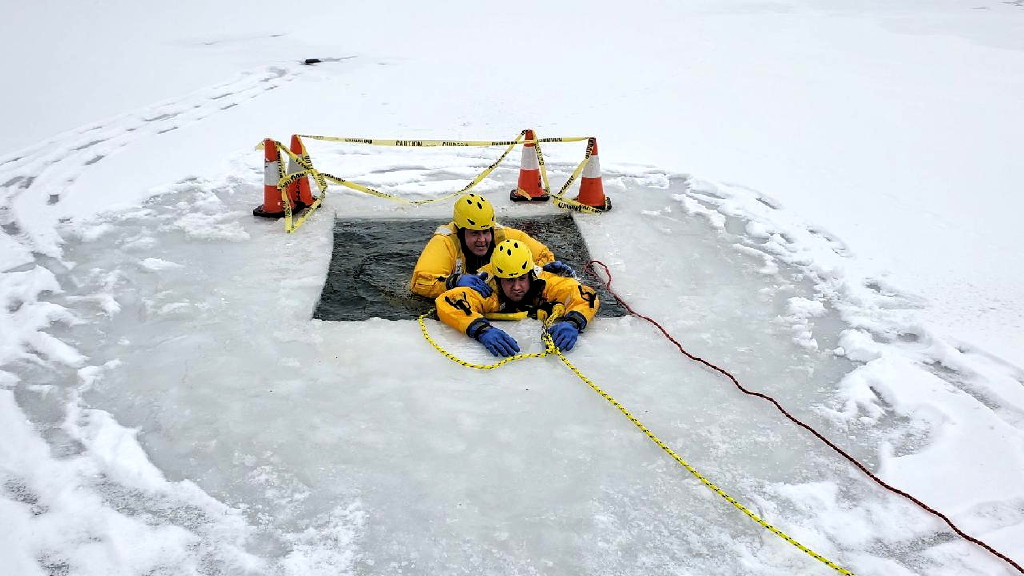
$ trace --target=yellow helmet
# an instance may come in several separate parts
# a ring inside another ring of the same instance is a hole
[[[456,227],[476,230],[486,230],[495,227],[494,208],[488,200],[482,196],[471,193],[462,196],[455,202],[453,219]]]
[[[533,256],[528,246],[518,240],[506,240],[498,244],[494,250],[490,261],[496,277],[509,279],[518,277],[528,273],[533,270]]]

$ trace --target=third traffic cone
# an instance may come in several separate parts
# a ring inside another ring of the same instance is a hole
[[[282,177],[279,153],[275,141],[269,138],[264,140],[263,145],[265,154],[264,165],[264,203],[253,210],[254,216],[270,218],[281,218],[285,216],[282,200],[281,190],[276,186]]]
[[[550,197],[544,190],[542,185],[538,153],[534,142],[535,136],[533,130],[526,130],[525,138],[527,143],[523,145],[521,165],[517,188],[510,193],[510,199],[515,202],[529,201],[538,202],[548,201]]]
[[[580,203],[600,211],[607,211],[611,209],[611,200],[604,195],[603,185],[596,138],[590,138],[591,155],[582,173],[579,194],[575,200]]]
[[[313,204],[315,200],[312,194],[308,175],[303,175],[302,177],[288,184],[288,196],[296,210],[300,210]],[[307,165],[311,165],[311,161],[303,143],[301,141],[298,136],[293,134],[290,143],[290,151],[301,158]],[[306,169],[289,156],[288,174],[291,175]]]

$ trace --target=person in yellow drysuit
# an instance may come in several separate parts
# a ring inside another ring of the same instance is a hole
[[[535,258],[535,263],[550,271],[565,275],[574,275],[571,267],[555,260],[554,254],[543,244],[520,230],[496,224],[493,207],[487,199],[479,195],[471,193],[460,197],[454,205],[452,222],[438,228],[423,250],[414,268],[409,288],[413,293],[434,299],[446,290],[459,286],[467,286],[479,291],[485,297],[490,295],[490,287],[475,273],[483,266],[489,262],[494,246],[507,239],[517,240],[528,246]]]
[[[457,287],[443,293],[435,299],[437,314],[441,321],[479,341],[495,356],[510,357],[521,351],[518,343],[508,334],[490,323],[488,315],[512,315],[525,312],[529,316],[544,321],[555,345],[561,350],[568,351],[575,346],[578,336],[598,312],[600,302],[595,290],[578,282],[574,277],[567,277],[546,271],[535,265],[532,253],[526,243],[516,240],[505,240],[496,246],[489,264],[483,267],[479,275],[495,289],[487,297],[470,287]]]

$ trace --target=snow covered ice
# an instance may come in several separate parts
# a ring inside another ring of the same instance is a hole
[[[75,100],[75,106],[48,106],[8,94],[0,162],[0,554],[2,575],[669,574],[827,574],[835,571],[755,523],[690,474],[555,357],[522,360],[487,372],[451,363],[428,343],[415,320],[313,321],[331,254],[334,219],[438,218],[450,213],[451,201],[409,207],[332,186],[325,204],[295,235],[250,213],[263,199],[260,139],[300,132],[352,136],[505,139],[531,126],[543,137],[597,134],[611,213],[573,216],[593,257],[610,268],[613,289],[639,312],[656,320],[690,352],[732,372],[743,386],[771,396],[894,486],[913,494],[1020,565],[1024,560],[1024,378],[1015,347],[1024,299],[1011,228],[1021,202],[1004,185],[1024,177],[1001,136],[1020,128],[1024,75],[1023,10],[1013,4],[905,3],[853,10],[838,1],[817,9],[800,2],[636,7],[637,30],[627,30],[616,10],[580,4],[508,12],[500,25],[551,39],[586,7],[595,27],[631,46],[633,53],[596,47],[600,62],[584,60],[585,50],[547,41],[536,89],[523,94],[520,71],[463,45],[423,45],[441,30],[419,27],[416,12],[322,6],[325,17],[266,31],[252,7],[208,7],[249,30],[236,36],[167,12],[66,7],[59,18],[96,17],[90,46],[121,74],[108,84],[83,87],[85,51],[49,63],[67,74],[49,83],[39,102]],[[654,326],[637,317],[596,318],[567,358],[710,482],[795,540],[855,574],[1003,575],[1015,569],[905,499],[887,491],[761,399],[744,395],[724,376],[684,357]],[[497,157],[496,148],[406,149],[318,144],[310,150],[318,169],[420,201],[459,189]],[[894,113],[858,89],[857,73],[871,77],[871,89],[915,102],[904,124],[838,121],[845,102],[824,85],[837,82],[890,119]],[[508,203],[518,164],[511,159],[477,187],[505,217],[556,213],[556,208]],[[471,363],[493,361],[479,344],[429,318],[424,324],[437,344]],[[469,42],[495,35],[457,2],[434,15]],[[551,144],[544,148],[553,184],[563,182],[582,154],[579,146]],[[903,163],[866,163],[878,150],[853,137],[858,122],[876,131]],[[923,132],[928,123],[961,120],[975,152]],[[973,173],[976,228],[956,216],[964,189],[940,186]],[[539,323],[524,321],[503,326],[529,353],[542,351]],[[824,71],[800,85],[817,99],[804,115],[775,91]],[[565,89],[567,68],[598,81],[589,104]],[[67,51],[6,23],[6,37],[57,55]],[[837,134],[814,151],[798,143],[821,118]],[[776,115],[754,114],[723,93],[774,104]],[[914,33],[946,67],[920,67],[926,55],[907,44]],[[138,54],[111,40],[129,17],[152,25],[123,27]],[[45,6],[21,7],[13,22],[39,22]],[[974,275],[963,281],[942,271],[951,261]],[[765,78],[748,62],[752,49],[763,55]],[[386,21],[390,35],[378,39],[369,23]],[[830,66],[803,60],[808,54],[830,54]],[[328,56],[314,68],[299,63],[309,55]],[[26,78],[39,78],[41,69],[17,64]],[[971,80],[960,85],[937,82],[958,74]],[[766,143],[755,154],[735,142]]]

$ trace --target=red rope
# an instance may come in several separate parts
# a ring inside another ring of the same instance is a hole
[[[868,470],[863,464],[811,427],[790,414],[780,403],[770,396],[759,392],[748,390],[728,371],[688,352],[675,338],[656,321],[645,315],[638,313],[615,292],[611,289],[612,275],[608,267],[600,261],[591,260],[584,267],[585,271],[601,281],[605,289],[632,315],[645,320],[654,326],[688,358],[724,375],[744,394],[758,397],[771,403],[787,418],[800,427],[805,429],[859,469],[870,478],[885,489],[904,497],[945,522],[959,536],[979,546],[1008,563],[1023,575],[1024,569],[1016,562],[984,542],[963,532],[946,516],[910,494],[890,485]],[[602,266],[608,279],[604,281],[596,272],[594,264]]]

